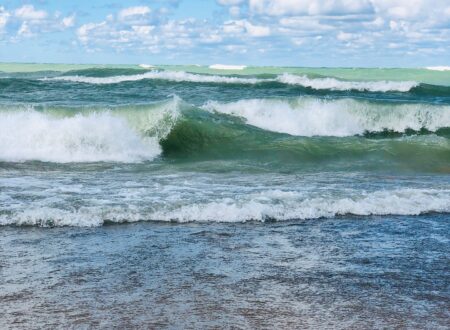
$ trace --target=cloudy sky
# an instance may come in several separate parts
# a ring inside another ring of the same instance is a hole
[[[320,66],[386,66],[390,67],[444,65],[450,65],[450,0],[146,0],[117,1],[111,0],[80,0],[76,1],[52,0],[20,1],[4,0],[0,2],[0,61],[15,62],[111,63],[194,64],[211,64],[215,63],[257,65]]]

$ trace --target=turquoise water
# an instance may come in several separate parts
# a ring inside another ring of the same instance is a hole
[[[231,328],[446,328],[449,317],[448,265],[450,210],[450,71],[411,69],[246,68],[239,70],[221,70],[198,66],[159,66],[155,67],[36,64],[0,64],[0,302],[3,312],[0,328],[92,327],[211,328],[227,325]]]
[[[433,212],[447,215],[450,209],[450,86],[450,72],[421,69],[360,69],[246,68],[232,72],[196,66],[174,67],[34,65],[3,64],[0,85],[0,161],[1,167],[0,224],[58,226],[97,226],[110,222],[157,221],[192,222],[232,222],[328,218],[343,215],[415,215]]]

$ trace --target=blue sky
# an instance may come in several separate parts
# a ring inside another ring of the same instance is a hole
[[[50,0],[22,1],[3,0],[0,4],[0,62],[92,63],[204,64],[282,65],[291,66],[385,66],[389,67],[450,65],[450,0],[150,0],[119,1],[103,0],[60,1]]]

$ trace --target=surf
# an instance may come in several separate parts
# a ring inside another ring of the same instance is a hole
[[[218,198],[202,202],[193,202],[177,200],[177,203],[160,204],[156,199],[144,205],[133,199],[127,199],[127,207],[121,207],[117,200],[113,205],[97,205],[87,206],[77,209],[67,209],[49,206],[31,207],[21,210],[0,214],[0,225],[55,227],[67,226],[86,227],[95,227],[110,223],[127,223],[141,221],[177,222],[255,222],[306,220],[347,216],[418,215],[434,212],[450,213],[450,205],[448,201],[450,194],[450,190],[434,189],[418,189],[404,188],[370,192],[348,192],[342,197],[329,195],[314,197],[298,191],[274,190],[267,190],[243,195],[238,193],[232,198]],[[151,190],[146,190],[145,194],[151,194]]]
[[[244,76],[216,75],[210,74],[199,74],[180,71],[159,71],[155,70],[137,74],[120,75],[103,77],[80,75],[65,75],[41,79],[45,81],[48,80],[65,81],[78,83],[95,84],[115,84],[125,82],[145,80],[165,80],[175,82],[188,82],[203,83],[226,84],[247,84],[251,85],[258,84],[271,83],[275,82],[280,84],[295,85],[318,90],[327,90],[346,91],[353,90],[358,91],[381,92],[395,91],[402,92],[407,92],[419,85],[419,83],[412,81],[357,81],[341,80],[331,77],[309,77],[306,75],[299,75],[284,73],[273,78],[263,78]]]
[[[269,163],[295,167],[299,169],[318,164],[339,164],[344,167],[361,166],[368,169],[381,168],[386,164],[435,171],[448,171],[450,144],[448,137],[450,122],[450,107],[415,104],[394,105],[348,99],[326,100],[308,97],[288,99],[254,99],[225,103],[210,101],[199,108],[175,96],[165,101],[141,105],[105,107],[10,106],[0,109],[0,161],[7,162],[39,161],[61,163],[88,162],[114,162],[129,163],[150,162],[157,159],[187,161],[232,159],[249,160],[255,163]]]

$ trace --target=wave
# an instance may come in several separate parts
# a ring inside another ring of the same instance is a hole
[[[429,66],[431,67],[426,67],[426,69],[434,71],[450,71],[450,66]]]
[[[266,99],[251,99],[228,103],[210,102],[203,106],[204,109],[243,118],[249,124],[267,130],[301,136],[345,136],[362,135],[368,132],[378,132],[389,131],[401,133],[410,130],[418,132],[422,129],[433,132],[441,128],[450,127],[450,106],[441,106],[421,104],[403,104],[397,105],[367,102],[350,99],[330,100],[304,97],[292,100]]]
[[[71,162],[139,162],[153,159],[162,152],[158,140],[168,132],[163,128],[171,126],[166,122],[175,116],[176,100],[159,106],[117,108],[113,110],[103,109],[60,109],[56,108],[44,109],[27,108],[19,109],[3,109],[0,113],[0,161],[19,162],[35,160],[50,162],[66,163]]]
[[[199,108],[190,105],[175,97],[169,101],[147,105],[104,108],[13,107],[0,109],[0,161],[8,162],[39,161],[66,163],[71,162],[123,162],[132,163],[146,161],[159,157],[182,160],[211,159],[245,159],[302,166],[324,162],[331,164],[344,160],[348,164],[362,164],[367,167],[398,163],[411,168],[415,167],[448,172],[450,160],[450,141],[447,136],[450,125],[450,106],[412,105],[390,105],[351,100],[322,100],[310,98],[301,98],[290,100],[256,99],[224,104],[212,101]],[[375,138],[367,138],[381,133]]]
[[[274,78],[260,78],[241,76],[211,75],[190,73],[182,71],[151,71],[145,73],[104,77],[93,77],[81,75],[73,75],[44,78],[42,80],[54,80],[94,84],[115,84],[123,82],[136,81],[150,79],[164,80],[178,82],[212,83],[223,84],[248,84],[277,83],[300,86],[317,90],[325,90],[346,91],[353,90],[358,91],[381,92],[397,91],[398,92],[407,92],[420,85],[413,81],[347,81],[329,77],[323,78],[311,78],[305,75],[297,75],[285,73]]]
[[[83,207],[76,210],[69,210],[49,207],[29,208],[25,210],[0,214],[0,225],[63,226],[99,226],[105,223],[112,222],[116,223],[142,221],[211,222],[281,221],[326,218],[347,215],[367,216],[374,215],[417,215],[433,212],[450,213],[450,205],[448,201],[450,197],[450,190],[424,189],[398,189],[370,192],[359,192],[337,198],[332,196],[320,197],[309,197],[299,192],[289,191],[273,190],[230,198],[206,201],[201,203],[191,203],[175,207],[172,203],[146,208],[132,208],[108,206]]]
[[[237,84],[254,84],[266,81],[264,80],[253,78],[234,77],[215,75],[204,75],[189,73],[182,71],[151,71],[140,74],[112,76],[108,77],[91,77],[78,75],[70,76],[62,76],[47,78],[43,78],[43,80],[57,80],[81,83],[98,84],[114,84],[123,82],[136,81],[147,79],[158,80],[164,80],[178,82],[218,83]]]
[[[210,69],[221,70],[242,70],[246,68],[248,66],[242,65],[228,65],[218,64],[214,64],[209,66]]]
[[[310,79],[306,76],[301,76],[289,74],[284,74],[277,77],[277,81],[287,84],[294,85],[298,85],[318,90],[335,90],[339,91],[354,90],[359,91],[382,92],[396,91],[401,92],[407,92],[419,85],[419,83],[412,81],[349,81],[339,80],[331,77]]]

